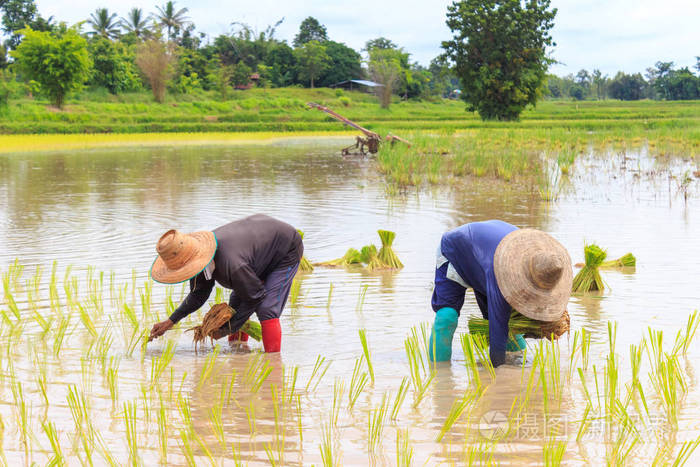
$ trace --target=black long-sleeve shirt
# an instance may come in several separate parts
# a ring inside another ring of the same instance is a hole
[[[264,280],[268,274],[278,267],[293,246],[301,240],[296,230],[290,225],[266,215],[256,214],[219,227],[213,231],[217,240],[217,249],[213,259],[215,267],[211,280],[206,280],[203,271],[190,280],[190,293],[170,317],[171,322],[176,323],[201,307],[207,301],[216,282],[225,288],[232,289],[235,299],[234,308],[241,306],[252,313],[265,296]]]

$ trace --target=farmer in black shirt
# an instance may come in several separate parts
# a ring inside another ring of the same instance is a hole
[[[229,322],[220,328],[214,337],[219,338],[229,334],[229,340],[247,340],[247,335],[237,332],[253,313],[257,315],[262,327],[263,346],[266,352],[280,352],[281,330],[279,319],[287,299],[292,282],[303,254],[302,238],[291,225],[262,214],[257,214],[219,227],[212,232],[203,231],[186,234],[173,230],[166,232],[159,240],[156,248],[158,255],[151,268],[151,277],[158,282],[168,284],[180,283],[190,279],[190,293],[168,319],[153,326],[150,335],[151,339],[161,336],[179,321],[205,304],[216,282],[232,291],[229,302],[235,313]]]

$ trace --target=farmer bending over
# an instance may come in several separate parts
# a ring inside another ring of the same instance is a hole
[[[534,229],[520,229],[499,219],[463,225],[444,234],[438,249],[434,291],[432,297],[432,307],[436,314],[429,347],[430,358],[439,361],[451,360],[452,341],[467,288],[472,288],[483,317],[489,321],[489,331],[490,358],[494,367],[504,363],[506,350],[513,351],[525,349],[524,337],[519,334],[509,341],[508,325],[512,308],[528,318],[541,321],[557,321],[564,315],[572,286],[572,270],[570,257],[564,247],[550,235]]]
[[[168,319],[154,325],[150,335],[151,339],[161,336],[179,321],[205,304],[216,282],[232,291],[229,302],[236,314],[212,336],[217,339],[229,334],[229,340],[247,341],[248,336],[238,330],[252,314],[256,314],[261,324],[263,345],[266,352],[279,352],[281,344],[281,330],[279,319],[287,299],[292,282],[303,254],[303,245],[301,237],[291,225],[262,214],[257,214],[219,227],[212,232],[203,231],[186,234],[173,230],[166,232],[158,241],[156,248],[158,255],[151,268],[151,277],[159,283],[172,284],[190,280],[190,293]]]

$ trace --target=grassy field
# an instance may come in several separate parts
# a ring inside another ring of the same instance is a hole
[[[172,97],[163,104],[156,104],[148,93],[128,94],[117,96],[86,93],[68,102],[63,110],[57,110],[41,99],[27,99],[12,101],[7,109],[0,111],[0,134],[111,133],[232,132],[281,132],[336,131],[343,130],[342,125],[321,112],[307,108],[306,102],[318,102],[369,128],[380,132],[408,130],[449,130],[491,128],[556,128],[587,131],[610,130],[688,129],[700,127],[700,101],[671,102],[659,101],[622,102],[618,101],[543,101],[535,108],[524,112],[520,122],[484,122],[474,113],[466,111],[464,102],[451,100],[421,101],[397,101],[388,109],[381,109],[375,97],[367,93],[325,89],[284,88],[280,89],[253,89],[234,93],[224,102],[214,93]]]
[[[398,145],[382,145],[377,155],[378,168],[385,176],[387,182],[395,188],[410,186],[449,184],[461,177],[468,176],[497,178],[508,182],[512,180],[525,182],[531,186],[545,199],[553,198],[557,178],[568,176],[577,160],[590,154],[605,156],[615,154],[627,157],[644,152],[660,161],[681,158],[687,163],[689,175],[698,177],[700,173],[700,128],[608,129],[589,131],[544,127],[540,128],[526,127],[518,129],[474,129],[451,132],[432,133],[423,131],[412,131],[402,135],[412,142],[412,146]]]

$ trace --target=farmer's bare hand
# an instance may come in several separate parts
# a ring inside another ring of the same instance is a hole
[[[215,340],[217,340],[227,335],[228,335],[228,330],[226,326],[222,326],[222,327],[216,330],[211,333],[211,338]]]
[[[149,342],[156,338],[161,336],[167,331],[171,329],[175,324],[169,319],[166,320],[158,323],[156,323],[153,327],[150,334],[149,338]]]

